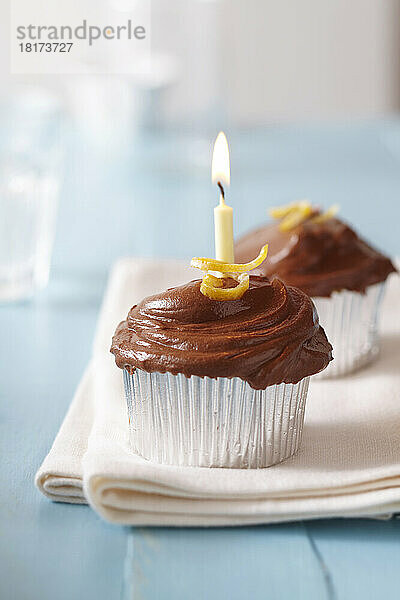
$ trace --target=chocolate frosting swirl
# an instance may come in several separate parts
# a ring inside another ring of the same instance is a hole
[[[271,280],[261,276],[250,276],[250,288],[240,299],[232,301],[218,301],[207,298],[200,291],[200,280],[191,281],[187,284],[147,298],[131,309],[126,320],[120,323],[113,338],[111,350],[119,367],[131,370],[137,367],[146,371],[212,377],[239,377],[255,389],[263,389],[270,385],[282,383],[296,383],[305,377],[323,370],[332,358],[331,353],[332,348],[319,324],[317,313],[311,300],[301,290],[286,286],[278,279]]]
[[[246,262],[254,258],[265,243],[269,244],[268,257],[255,272],[268,276],[277,276],[283,279],[287,284],[297,286],[311,296],[329,297],[333,292],[345,289],[363,293],[368,286],[385,281],[389,274],[396,270],[390,260],[363,240],[344,222],[334,217],[322,223],[314,223],[309,220],[288,232],[282,232],[276,222],[264,226],[254,230],[239,239],[235,246],[235,261]]]

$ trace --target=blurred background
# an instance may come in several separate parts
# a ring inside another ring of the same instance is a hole
[[[1,0],[0,27],[0,287],[14,277],[9,299],[24,295],[24,290],[46,285],[51,254],[54,273],[62,278],[77,269],[88,274],[106,271],[115,259],[122,255],[189,257],[213,252],[213,207],[219,198],[210,176],[212,144],[220,128],[226,132],[230,146],[232,179],[228,197],[234,211],[237,235],[267,218],[267,207],[305,197],[325,207],[339,202],[342,216],[353,222],[364,236],[392,255],[400,252],[397,234],[400,188],[400,0],[361,0],[325,2],[318,0],[151,0],[151,57],[128,75],[96,75],[96,64],[88,75],[10,75],[8,2]],[[99,10],[115,11],[127,18],[139,0],[97,0]],[[134,60],[125,47],[113,47],[101,68]]]

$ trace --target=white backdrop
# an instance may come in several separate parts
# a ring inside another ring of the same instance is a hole
[[[165,48],[176,55],[179,65],[177,75],[162,95],[162,106],[167,122],[190,120],[193,114],[218,103],[235,123],[242,125],[272,122],[278,120],[304,120],[348,116],[374,116],[399,110],[400,101],[400,0],[168,0],[153,0],[154,14],[153,41],[158,50]],[[0,88],[5,93],[14,82],[25,79],[9,75],[8,41],[9,31],[8,0],[0,0]],[[59,89],[64,83],[56,76],[44,77],[36,76],[29,80]]]

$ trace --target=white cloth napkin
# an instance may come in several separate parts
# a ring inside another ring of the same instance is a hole
[[[127,418],[121,371],[115,365],[108,351],[112,334],[118,322],[124,318],[130,306],[145,296],[194,278],[194,272],[180,262],[125,259],[118,262],[113,270],[100,317],[94,344],[93,357],[83,377],[64,422],[47,457],[36,475],[36,483],[40,491],[53,500],[77,503],[87,502],[106,520],[119,524],[206,526],[252,524],[325,517],[382,515],[400,511],[400,283],[397,275],[390,278],[382,313],[382,346],[380,358],[375,364],[351,376],[335,380],[311,381],[302,446],[298,454],[284,463],[262,470],[217,469],[165,466],[149,462],[130,453],[127,442]]]

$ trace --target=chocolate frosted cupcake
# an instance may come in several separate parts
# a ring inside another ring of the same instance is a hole
[[[301,436],[309,377],[325,368],[331,359],[331,347],[319,323],[315,307],[307,295],[277,279],[271,281],[265,276],[250,276],[246,292],[238,299],[218,300],[205,296],[200,279],[145,299],[131,309],[126,320],[117,327],[111,349],[117,364],[123,370],[130,422],[133,451],[148,459],[168,464],[246,468],[265,467],[286,459],[297,451]],[[227,275],[220,284],[223,291],[238,284]]]
[[[370,362],[378,353],[377,328],[377,315],[386,279],[395,269],[391,260],[362,240],[350,226],[334,216],[335,209],[323,213],[306,201],[270,211],[276,220],[251,232],[239,239],[235,247],[236,260],[245,261],[268,239],[269,245],[269,257],[256,271],[267,276],[279,275],[287,284],[297,286],[312,297],[316,305],[321,322],[333,346],[335,360],[322,376],[335,376],[350,372]]]

